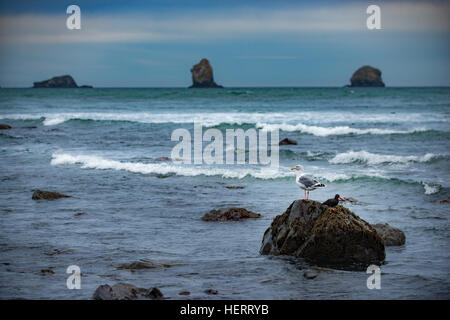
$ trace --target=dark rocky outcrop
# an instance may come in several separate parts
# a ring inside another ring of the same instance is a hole
[[[440,203],[450,203],[450,198],[445,198],[447,199],[443,199],[438,202]]]
[[[54,249],[53,251],[45,253],[46,255],[51,256],[59,255],[62,254],[71,253],[74,251],[71,249]]]
[[[147,289],[143,288],[138,288],[130,284],[124,283],[118,283],[112,286],[112,287],[106,284],[104,285],[100,285],[96,290],[93,295],[93,299],[98,300],[144,300],[148,299],[153,300],[158,300],[163,298],[163,294],[161,292],[158,288]]]
[[[225,186],[225,188],[232,190],[237,190],[246,188],[243,186]]]
[[[173,158],[162,156],[164,157],[159,157],[154,160],[156,161],[183,161],[183,159],[181,158]]]
[[[282,140],[279,143],[280,147],[282,145],[297,145],[297,141],[292,139],[286,138]]]
[[[7,124],[6,124],[0,124],[0,130],[5,130],[13,128],[9,125]]]
[[[384,240],[385,246],[400,246],[405,244],[405,239],[406,241],[405,235],[402,230],[398,229],[399,228],[392,227],[387,223],[383,223],[385,224],[378,224],[372,225],[376,230],[382,239]]]
[[[207,293],[205,294],[216,295],[219,293],[218,290],[212,289],[208,289],[203,292]]]
[[[52,275],[56,273],[50,268],[46,269],[44,269],[40,270],[41,275]]]
[[[57,76],[52,78],[51,79],[38,82],[34,82],[33,88],[92,88],[92,86],[86,85],[81,86],[79,87],[73,78],[69,75],[65,75],[61,76]]]
[[[352,76],[350,80],[351,84],[350,87],[386,87],[382,80],[381,75],[382,74],[380,70],[369,66],[363,66],[356,71]]]
[[[213,74],[213,70],[208,60],[204,58],[198,63],[191,68],[192,78],[193,84],[188,88],[223,88],[222,86],[218,85],[214,82]]]
[[[287,255],[304,258],[314,263],[326,266],[347,269],[363,269],[373,263],[379,263],[385,260],[385,249],[384,242],[373,227],[348,209],[339,205],[333,208],[325,206],[318,202],[310,200],[296,200],[288,207],[284,213],[274,218],[271,225],[265,232],[260,250],[260,254],[276,254]]]
[[[261,216],[260,214],[249,211],[244,208],[223,208],[216,210],[212,210],[204,215],[202,218],[203,221],[237,221],[250,218],[260,218]]]
[[[65,75],[61,76],[57,76],[50,79],[39,82],[34,82],[33,88],[78,88],[78,86],[73,78],[69,75]]]
[[[33,193],[32,198],[34,200],[53,200],[61,198],[68,198],[72,197],[70,196],[56,192],[43,191],[38,189]]]
[[[160,264],[152,262],[148,260],[140,260],[131,263],[125,264],[123,264],[117,267],[117,269],[124,269],[134,271],[132,270],[152,269],[157,269],[168,268],[172,266],[168,264]]]

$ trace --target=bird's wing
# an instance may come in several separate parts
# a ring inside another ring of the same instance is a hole
[[[313,187],[314,185],[319,184],[321,183],[317,181],[317,180],[309,176],[305,175],[299,177],[298,182],[303,185],[307,188]]]

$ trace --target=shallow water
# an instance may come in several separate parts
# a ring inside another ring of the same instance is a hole
[[[325,88],[236,88],[220,90],[155,89],[118,89],[66,90],[0,89],[0,122],[12,125],[13,129],[0,131],[1,176],[0,203],[0,298],[61,299],[90,299],[96,287],[105,283],[128,282],[140,287],[157,286],[168,298],[180,298],[177,293],[184,290],[192,292],[189,298],[260,299],[389,299],[450,299],[449,206],[437,201],[449,197],[450,159],[449,145],[450,88],[397,88],[375,89]],[[315,280],[306,280],[302,274],[309,266],[305,261],[284,257],[259,256],[261,237],[274,217],[284,211],[292,201],[303,196],[288,168],[301,163],[306,170],[327,184],[327,188],[312,192],[312,198],[321,201],[338,194],[359,199],[359,204],[344,204],[370,223],[386,222],[405,231],[407,242],[403,247],[387,247],[386,262],[382,267],[381,290],[370,290],[366,288],[367,273],[326,269]],[[193,129],[193,120],[200,121],[205,127],[218,129],[243,128],[281,129],[280,138],[288,137],[299,141],[298,145],[280,147],[280,168],[274,171],[255,165],[193,165],[156,161],[157,157],[168,156],[176,142],[170,141],[172,131],[179,128]],[[199,220],[209,210],[228,206],[242,207],[263,214],[262,219],[233,223],[210,223]],[[118,265],[140,259],[173,264],[172,268],[140,271],[116,270]],[[78,265],[83,273],[81,290],[67,290],[65,269],[70,265]],[[31,194],[37,188],[71,194],[73,198],[50,201],[32,201]],[[40,269],[54,269],[54,275],[40,275]],[[207,295],[204,291],[211,288],[219,290],[218,296]],[[224,188],[229,185],[246,187],[238,191]],[[54,249],[68,251],[52,255]],[[81,216],[73,216],[78,212],[86,212]]]

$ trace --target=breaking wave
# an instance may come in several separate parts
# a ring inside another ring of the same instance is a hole
[[[274,179],[292,179],[296,176],[287,167],[271,168],[270,167],[260,168],[225,167],[219,168],[201,166],[185,165],[180,162],[154,163],[144,163],[113,160],[91,155],[73,155],[65,153],[53,153],[51,163],[52,166],[78,164],[84,169],[114,170],[145,174],[165,175],[172,174],[179,176],[219,176],[223,178],[238,179],[243,179],[248,177],[265,180]],[[440,191],[440,186],[427,184],[422,182],[410,181],[387,177],[375,172],[356,173],[351,175],[337,172],[324,172],[321,170],[317,170],[318,173],[313,175],[319,180],[325,182],[343,183],[351,181],[370,182],[388,182],[396,184],[415,184],[424,186],[425,194],[432,194]]]
[[[71,120],[114,121],[161,124],[166,123],[192,123],[194,119],[206,127],[218,126],[222,124],[237,125],[242,125],[246,124],[267,130],[278,129],[290,132],[295,131],[320,136],[358,134],[404,134],[427,131],[421,124],[431,121],[436,122],[446,122],[445,117],[420,113],[396,114],[387,113],[367,114],[357,114],[350,112],[307,111],[303,112],[268,112],[264,113],[252,112],[193,112],[181,113],[143,112],[77,112],[30,114],[12,114],[0,115],[0,119],[27,120],[42,120],[45,126],[58,125]],[[363,129],[350,127],[345,125],[333,126],[332,123],[411,123],[416,126],[410,130],[399,130],[372,128]]]
[[[424,189],[426,195],[431,195],[439,192],[440,190],[440,186],[436,185],[426,184],[428,183],[422,182]]]
[[[363,150],[361,151],[350,151],[343,153],[339,153],[333,158],[329,160],[329,163],[336,164],[363,163],[372,165],[388,163],[400,163],[419,162],[424,163],[429,162],[438,158],[443,157],[432,153],[428,153],[423,156],[414,156],[412,155],[408,156],[388,155],[371,153]]]
[[[364,129],[352,128],[348,126],[325,127],[305,125],[300,123],[296,125],[286,124],[276,124],[258,123],[256,126],[264,130],[270,131],[278,129],[283,131],[292,132],[296,131],[322,137],[333,135],[341,135],[358,134],[356,135],[367,134],[381,135],[386,134],[409,134],[411,133],[427,131],[427,129],[423,128],[417,128],[409,130],[396,130],[386,129],[372,128]]]
[[[270,167],[257,169],[255,168],[225,168],[203,167],[188,165],[177,164],[176,162],[164,163],[147,163],[125,162],[107,159],[98,156],[84,155],[75,155],[55,153],[52,156],[51,165],[77,164],[81,164],[81,168],[90,169],[99,169],[122,170],[135,173],[150,174],[175,174],[181,176],[197,176],[201,175],[208,176],[220,176],[224,178],[234,178],[241,179],[247,177],[253,177],[259,179],[274,179],[292,176],[288,169],[284,171],[279,169]]]

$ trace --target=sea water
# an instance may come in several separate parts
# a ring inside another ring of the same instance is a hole
[[[129,88],[100,89],[0,89],[0,123],[8,123],[13,129],[0,131],[0,298],[55,299],[89,299],[99,285],[127,282],[139,287],[158,287],[166,297],[178,300],[180,291],[190,291],[192,299],[389,299],[450,299],[449,205],[438,201],[450,197],[450,88],[234,88],[202,90]],[[366,283],[370,273],[325,269],[313,281],[303,278],[304,270],[315,267],[300,259],[281,256],[260,256],[259,251],[263,234],[275,216],[284,212],[292,201],[303,197],[303,192],[295,185],[295,175],[288,169],[298,163],[328,187],[310,193],[313,200],[323,201],[337,194],[358,199],[358,204],[343,204],[370,223],[388,223],[403,230],[406,236],[405,246],[386,248],[386,261],[381,267],[381,289],[368,290]],[[195,120],[205,128],[279,130],[280,140],[287,137],[298,141],[297,145],[280,146],[278,170],[267,170],[257,165],[198,165],[156,160],[160,157],[169,157],[177,142],[171,141],[171,133],[180,127],[193,131]],[[222,207],[241,207],[262,214],[263,218],[237,222],[205,222],[200,219],[207,211]],[[116,269],[119,265],[141,259],[168,264],[170,268],[131,271]],[[52,201],[35,201],[30,198],[35,189],[63,192],[73,197]],[[67,268],[72,265],[80,266],[82,275],[80,290],[69,290],[66,285]],[[207,295],[206,289],[218,290],[218,295]],[[50,268],[55,274],[41,274],[41,270]],[[225,186],[240,186],[244,189],[229,189]]]

